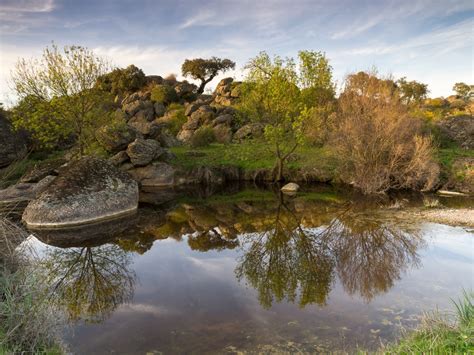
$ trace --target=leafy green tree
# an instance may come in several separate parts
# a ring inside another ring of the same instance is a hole
[[[117,68],[109,73],[102,75],[97,78],[96,87],[102,90],[112,93],[113,95],[117,95],[136,91],[143,87],[146,82],[146,78],[144,72],[139,68],[134,65],[130,65],[126,68]]]
[[[107,120],[109,109],[108,104],[112,102],[111,95],[95,87],[98,78],[108,71],[109,65],[105,60],[95,55],[92,51],[80,46],[66,46],[61,52],[55,44],[44,49],[42,58],[38,60],[19,59],[12,74],[12,81],[20,102],[16,115],[12,115],[14,127],[27,129],[41,145],[50,147],[59,142],[62,138],[72,135],[76,138],[80,154],[83,155],[95,142],[95,130]]]
[[[251,119],[264,124],[264,135],[267,141],[273,146],[276,157],[274,172],[275,181],[282,181],[284,164],[295,150],[304,142],[305,125],[312,114],[311,108],[319,105],[315,95],[306,95],[305,93],[324,91],[332,98],[334,94],[334,85],[332,81],[332,70],[323,54],[319,52],[301,51],[299,55],[299,71],[293,58],[283,59],[277,56],[272,60],[267,53],[263,52],[249,62],[246,67],[248,71],[247,79],[243,85],[240,107],[243,113]]]
[[[418,104],[422,102],[426,98],[429,91],[428,89],[428,85],[415,81],[407,81],[405,77],[401,77],[396,83],[399,88],[400,94],[401,94],[401,98],[404,103],[408,105],[413,104]]]
[[[455,91],[457,96],[458,96],[465,101],[469,101],[473,96],[474,98],[474,85],[469,85],[462,82],[458,83],[455,83],[453,87],[453,91]]]
[[[224,59],[213,57],[209,59],[196,58],[194,59],[186,59],[182,66],[182,75],[186,77],[190,77],[195,80],[200,80],[201,83],[197,91],[198,94],[202,94],[206,85],[211,81],[221,72],[223,73],[231,69],[235,69],[235,63],[229,59]]]

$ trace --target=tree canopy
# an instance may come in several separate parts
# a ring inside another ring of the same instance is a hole
[[[200,80],[201,83],[198,89],[198,94],[202,94],[206,85],[211,81],[221,72],[223,73],[231,69],[235,69],[235,63],[229,59],[224,59],[213,57],[209,59],[198,58],[192,59],[186,59],[182,66],[182,75],[186,77],[190,77],[195,80]]]
[[[276,157],[274,176],[277,181],[282,180],[284,163],[295,150],[304,140],[304,125],[311,113],[310,108],[318,105],[317,96],[303,95],[304,90],[320,89],[334,92],[334,86],[332,79],[332,70],[323,54],[319,52],[301,51],[299,55],[299,68],[291,57],[284,59],[277,56],[272,59],[266,52],[262,52],[256,57],[250,60],[246,67],[248,72],[241,99],[240,108],[243,113],[252,120],[256,121],[264,126],[264,135],[268,142],[273,146]]]
[[[12,121],[15,127],[27,129],[43,146],[52,147],[56,145],[63,139],[72,135],[76,138],[81,155],[95,140],[95,129],[102,125],[107,118],[108,112],[107,104],[111,102],[110,95],[94,87],[98,78],[108,72],[109,66],[106,60],[97,56],[89,49],[78,46],[67,46],[61,51],[54,43],[51,47],[46,47],[40,60],[19,59],[12,74],[13,85],[20,101],[12,116]]]
[[[402,101],[406,104],[419,103],[426,98],[429,91],[428,89],[428,85],[415,81],[416,80],[408,81],[407,82],[406,77],[401,77],[396,83],[399,88]]]
[[[100,89],[111,93],[115,95],[136,91],[140,89],[144,84],[145,86],[146,78],[144,72],[139,68],[132,64],[125,68],[117,68],[110,72],[106,74],[102,75],[97,78],[96,86]]]
[[[470,100],[474,95],[474,85],[469,85],[464,83],[464,82],[460,82],[453,85],[453,91],[455,91],[457,96],[466,101]]]

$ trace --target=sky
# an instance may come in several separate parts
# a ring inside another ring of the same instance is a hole
[[[334,70],[335,78],[340,86],[345,76],[352,72],[376,67],[380,73],[427,83],[432,97],[452,95],[452,85],[457,82],[473,83],[473,52],[474,0],[306,0],[222,0],[218,1],[166,0],[0,0],[0,101],[7,105],[16,101],[9,81],[10,73],[19,58],[39,57],[43,49],[54,41],[58,45],[81,45],[92,49],[99,55],[107,57],[116,67],[125,67],[132,63],[143,69],[146,75],[180,74],[181,63],[187,58],[219,56],[235,60],[237,69],[226,76],[242,77],[242,69],[248,60],[264,50],[273,55],[296,57],[299,50],[315,50],[325,52]],[[215,86],[219,80],[215,79],[210,86]]]

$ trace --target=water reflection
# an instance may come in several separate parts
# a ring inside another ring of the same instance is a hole
[[[100,322],[107,318],[119,305],[130,300],[133,295],[135,275],[130,266],[131,257],[118,246],[113,244],[107,244],[97,247],[86,247],[61,249],[57,248],[47,248],[43,256],[41,266],[47,275],[47,281],[54,289],[53,300],[64,307],[71,321],[82,320],[88,322]]]
[[[248,284],[257,291],[259,303],[265,308],[271,307],[274,302],[289,301],[303,307],[310,304],[325,305],[336,279],[340,280],[344,289],[348,294],[360,296],[368,302],[377,295],[388,291],[407,269],[419,265],[418,251],[424,244],[417,230],[394,221],[379,213],[380,201],[351,201],[331,191],[316,192],[291,198],[265,190],[252,190],[228,196],[212,197],[205,201],[201,199],[174,200],[159,207],[142,208],[135,219],[107,225],[106,229],[94,228],[102,233],[94,239],[98,243],[105,241],[110,244],[92,247],[91,240],[77,248],[82,232],[71,231],[64,235],[50,235],[42,240],[64,247],[70,239],[76,248],[48,248],[44,257],[44,266],[58,299],[65,305],[72,320],[82,319],[91,322],[98,322],[106,318],[121,304],[130,300],[133,294],[135,276],[130,266],[132,251],[143,255],[160,239],[172,238],[178,241],[186,240],[190,249],[202,252],[229,250],[236,250],[237,260],[235,271],[237,279]]]

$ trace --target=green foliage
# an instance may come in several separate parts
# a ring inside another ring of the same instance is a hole
[[[168,126],[167,127],[170,133],[176,136],[181,129],[183,125],[187,122],[187,116],[185,115],[185,111],[184,106],[179,104],[174,103],[167,106],[167,122]]]
[[[165,85],[157,85],[152,89],[151,94],[151,100],[155,102],[160,102],[164,104],[170,104],[170,103],[178,101],[178,97],[176,92],[173,87],[163,84]]]
[[[140,89],[144,86],[146,82],[146,78],[144,72],[140,69],[134,65],[130,65],[126,68],[115,68],[112,72],[102,75],[97,78],[96,87],[100,89],[111,93],[114,95],[124,94],[136,91]]]
[[[199,153],[199,155],[189,154],[190,148],[185,146],[170,148],[176,156],[175,164],[184,168],[189,169],[201,166],[213,167],[222,166],[236,166],[246,171],[255,171],[261,169],[272,169],[274,166],[275,156],[269,143],[263,140],[248,140],[238,144],[220,144],[214,143],[205,147],[193,148],[192,151]],[[328,149],[309,146],[302,146],[299,150],[295,160],[288,161],[287,166],[289,169],[312,168],[316,166],[330,175],[335,170],[335,163],[334,158]]]
[[[76,138],[79,148],[80,154],[84,154],[88,145],[95,142],[94,131],[106,121],[112,99],[111,95],[96,88],[95,84],[98,78],[107,72],[108,68],[107,62],[84,47],[72,46],[67,46],[61,51],[53,44],[51,48],[47,47],[43,53],[42,59],[27,61],[23,59],[19,60],[12,75],[12,79],[15,90],[20,99],[20,104],[14,110],[13,123],[16,128],[21,128],[30,131],[40,146],[51,147],[58,144],[63,139],[71,135]]]
[[[19,179],[28,171],[33,168],[36,164],[40,163],[45,163],[53,161],[62,158],[64,155],[64,151],[59,151],[51,152],[43,151],[41,152],[35,152],[30,154],[26,157],[9,165],[7,168],[1,170],[0,175],[0,189],[11,185],[18,182]]]
[[[190,143],[192,147],[202,147],[207,146],[212,143],[215,142],[216,138],[213,131],[211,127],[207,126],[202,126],[196,130],[191,138]]]
[[[53,148],[57,146],[64,140],[74,133],[73,126],[68,123],[61,115],[61,100],[57,98],[49,101],[31,95],[22,98],[16,106],[12,110],[11,121],[15,129],[24,129],[28,131],[36,148]]]
[[[277,56],[272,60],[267,53],[263,52],[249,62],[246,67],[248,71],[247,79],[242,85],[242,94],[240,99],[239,110],[247,117],[264,125],[264,135],[267,141],[273,146],[276,158],[275,171],[275,180],[282,180],[283,166],[295,149],[304,142],[305,126],[311,113],[309,109],[332,99],[334,95],[334,85],[332,81],[332,70],[323,54],[319,52],[300,51],[299,56],[299,71],[292,58],[283,59]]]
[[[474,85],[469,85],[462,82],[454,84],[453,89],[458,97],[465,101],[469,101],[470,99],[474,97]]]
[[[313,51],[299,51],[298,55],[300,60],[299,68],[300,72],[300,84],[303,89],[316,89],[319,91],[325,92],[325,94],[332,94],[333,97],[335,93],[335,84],[333,83],[332,72],[332,68],[329,64],[329,61],[323,52]]]
[[[202,81],[196,93],[201,94],[204,92],[205,85],[211,81],[219,72],[223,73],[231,69],[235,69],[235,63],[229,59],[224,59],[213,57],[209,59],[198,58],[192,59],[186,59],[182,66],[182,75],[186,77],[190,77],[193,79]]]
[[[420,104],[426,97],[429,91],[427,84],[420,83],[416,81],[407,81],[405,77],[401,77],[396,83],[400,91],[402,101],[407,105],[414,104]]]

